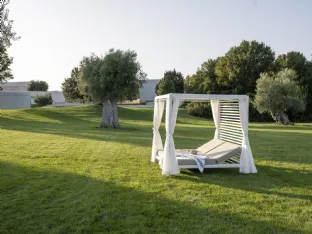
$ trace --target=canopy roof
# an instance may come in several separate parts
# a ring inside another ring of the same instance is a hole
[[[155,100],[166,100],[170,97],[181,100],[208,100],[206,101],[213,100],[244,100],[248,99],[248,96],[246,95],[234,95],[216,94],[189,94],[175,93],[172,93],[168,94],[155,97]]]

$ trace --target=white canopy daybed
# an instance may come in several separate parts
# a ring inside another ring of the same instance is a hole
[[[214,150],[207,152],[207,159],[212,158],[212,153],[222,149],[223,152],[227,144],[227,147],[239,146],[239,151],[228,151],[236,153],[225,161],[219,162],[215,159],[215,163],[206,163],[203,168],[231,168],[235,167],[240,168],[240,173],[256,173],[257,171],[254,162],[248,136],[248,120],[249,98],[247,95],[227,95],[205,94],[178,94],[173,93],[155,97],[153,128],[153,140],[151,161],[155,163],[158,159],[163,175],[175,175],[180,173],[179,168],[197,168],[196,164],[192,163],[180,163],[180,158],[175,148],[173,136],[175,127],[179,104],[184,101],[211,102],[212,111],[214,122],[216,128],[214,137],[215,141],[223,141],[216,146],[216,142],[206,143],[214,145]],[[165,145],[163,145],[159,131],[165,105],[166,103],[166,116],[165,120],[166,136]]]

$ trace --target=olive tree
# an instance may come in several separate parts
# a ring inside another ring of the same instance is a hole
[[[285,124],[289,124],[289,120],[286,111],[291,109],[295,112],[303,112],[305,109],[305,100],[306,94],[304,89],[296,83],[297,76],[295,71],[290,69],[285,69],[274,75],[267,73],[262,73],[257,81],[257,87],[255,99],[255,103],[256,107],[260,113],[269,112],[274,120],[279,123]]]
[[[99,127],[112,128],[119,128],[118,112],[117,101],[132,100],[136,98],[139,92],[139,88],[146,79],[146,74],[142,71],[141,66],[137,59],[137,52],[129,50],[125,51],[112,49],[104,56],[99,57],[93,54],[88,57],[84,57],[80,64],[81,72],[81,84],[84,88],[84,91],[91,97],[94,102],[99,102],[103,104],[103,108],[101,121]]]

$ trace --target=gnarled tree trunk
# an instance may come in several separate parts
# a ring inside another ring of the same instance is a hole
[[[118,128],[120,127],[118,117],[118,108],[116,100],[110,99],[108,99],[103,102],[103,106],[102,117],[99,127],[102,128]]]
[[[289,118],[288,117],[286,113],[284,112],[277,112],[273,114],[272,112],[271,115],[275,121],[279,124],[287,125],[290,124]]]

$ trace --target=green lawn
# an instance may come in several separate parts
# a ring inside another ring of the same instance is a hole
[[[0,233],[95,233],[104,232],[129,233],[312,233],[312,124],[298,124],[294,126],[276,126],[272,124],[251,124],[249,134],[258,174],[241,175],[237,169],[208,169],[203,175],[196,170],[183,170],[179,176],[162,176],[158,165],[150,163],[153,109],[130,109],[120,108],[121,129],[96,129],[101,112],[100,107],[88,106],[61,108],[41,108],[7,111],[1,111],[0,122],[0,159],[1,165],[0,192]],[[212,121],[188,116],[180,110],[175,133],[176,148],[197,147],[212,138],[214,130]],[[161,133],[165,133],[162,125]]]

